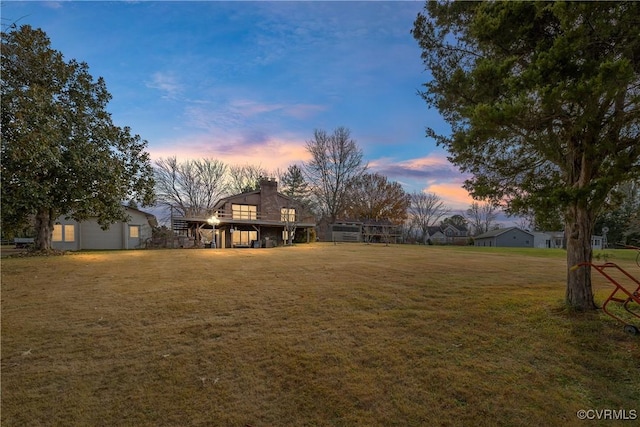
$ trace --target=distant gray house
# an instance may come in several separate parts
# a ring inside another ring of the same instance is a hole
[[[534,247],[534,236],[532,233],[522,230],[517,227],[508,227],[489,231],[474,238],[474,246],[497,247]]]
[[[564,242],[564,232],[562,231],[557,232],[553,231],[549,232],[535,232],[535,231],[531,233],[534,235],[534,247],[539,248],[563,248]]]
[[[551,231],[549,232],[533,232],[535,237],[534,242],[534,246],[537,248],[565,248],[565,241],[564,231]],[[603,237],[598,235],[593,235],[591,238],[592,249],[603,249]]]
[[[157,226],[157,221],[154,215],[129,207],[124,208],[130,220],[126,222],[117,222],[111,225],[107,230],[103,230],[95,218],[79,222],[72,219],[66,219],[64,215],[57,218],[54,224],[52,243],[52,248],[60,250],[92,250],[135,249],[143,247],[147,239],[152,237],[152,229]]]

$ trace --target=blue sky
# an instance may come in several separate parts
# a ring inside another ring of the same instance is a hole
[[[148,150],[153,160],[174,155],[181,159],[210,157],[232,164],[256,164],[270,171],[307,160],[305,141],[312,139],[314,129],[332,130],[341,125],[349,128],[373,170],[403,184],[406,191],[435,191],[452,209],[466,209],[472,201],[461,187],[464,176],[446,160],[446,153],[424,134],[426,125],[443,131],[446,127],[436,110],[429,110],[417,92],[428,78],[421,61],[419,47],[410,34],[414,19],[424,5],[424,1],[380,2],[176,2],[152,1],[132,2],[19,2],[2,0],[2,23],[29,24],[43,29],[51,40],[53,48],[62,52],[67,60],[74,58],[87,63],[94,78],[102,75],[113,98],[108,107],[116,124],[129,127],[149,143]]]

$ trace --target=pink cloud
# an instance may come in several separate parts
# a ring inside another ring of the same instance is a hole
[[[412,180],[421,179],[428,180],[436,178],[443,179],[456,179],[460,177],[460,173],[447,159],[444,153],[435,152],[423,157],[399,161],[389,158],[382,158],[370,161],[368,166],[374,171],[379,172],[389,177],[400,180],[407,179]]]
[[[277,137],[279,136],[267,137],[258,145],[249,141],[242,135],[227,135],[223,143],[215,143],[218,138],[214,138],[210,135],[199,135],[177,141],[173,141],[148,149],[153,160],[174,156],[181,160],[208,158],[220,160],[230,165],[241,165],[248,164],[259,165],[270,171],[278,169],[286,169],[289,165],[307,160],[309,156],[306,150],[304,139],[293,136]]]
[[[379,172],[394,180],[400,182],[409,193],[414,190],[434,193],[440,197],[449,208],[456,210],[467,209],[473,200],[466,190],[462,188],[465,177],[457,168],[448,161],[445,151],[434,151],[425,156],[399,161],[389,158],[376,159],[369,162],[369,166],[372,171]]]
[[[437,183],[431,183],[424,187],[423,192],[434,193],[438,195],[444,201],[446,205],[453,209],[461,209],[466,210],[471,204],[474,201],[466,190],[462,186],[462,182],[441,182]]]

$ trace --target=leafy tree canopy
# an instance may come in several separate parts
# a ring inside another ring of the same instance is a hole
[[[442,226],[451,225],[459,229],[466,229],[468,224],[468,221],[464,216],[457,214],[447,218],[444,218],[442,222]]]
[[[135,199],[144,206],[152,204],[154,198],[152,171],[148,155],[145,151],[146,143],[137,135],[132,135],[129,128],[115,126],[105,108],[111,97],[102,78],[95,80],[89,73],[87,64],[73,60],[66,63],[61,53],[52,49],[49,39],[42,30],[25,25],[2,35],[1,71],[2,175],[2,225],[4,230],[18,229],[34,217],[36,224],[36,248],[50,249],[53,221],[62,213],[80,221],[94,215],[104,227],[125,217],[122,201]]]
[[[422,49],[422,59],[432,77],[422,94],[428,105],[437,108],[451,127],[451,134],[442,135],[429,128],[427,133],[448,149],[451,161],[473,176],[465,184],[474,197],[503,202],[508,212],[516,214],[532,209],[538,212],[561,209],[564,218],[569,266],[592,260],[590,241],[595,221],[609,193],[619,183],[640,175],[640,111],[638,107],[640,98],[640,2],[554,2],[428,2],[415,21],[412,32]],[[566,303],[578,309],[594,308],[589,268],[568,271]]]
[[[360,220],[389,221],[394,224],[401,224],[407,217],[407,210],[410,204],[411,200],[410,196],[406,193],[400,184],[396,182],[391,182],[384,176],[377,173],[365,173],[349,181],[346,192],[348,201],[345,214],[346,218],[355,218]]]

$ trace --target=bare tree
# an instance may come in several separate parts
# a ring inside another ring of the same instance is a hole
[[[534,224],[531,218],[529,217],[519,217],[515,222],[516,226],[521,229],[523,230],[530,231],[534,230]]]
[[[435,225],[441,218],[449,213],[450,209],[445,205],[443,200],[439,196],[434,193],[414,192],[410,195],[411,203],[408,209],[410,224],[420,232],[420,241],[425,244],[428,237],[428,228]]]
[[[494,223],[497,218],[496,206],[487,202],[481,204],[477,202],[473,202],[467,212],[467,217],[474,230],[474,236],[477,236],[490,230],[498,224]]]
[[[174,156],[166,159],[160,159],[155,162],[154,173],[158,203],[162,206],[169,209],[175,214],[186,217],[201,215],[207,215],[212,209],[216,201],[225,194],[227,190],[225,178],[227,167],[223,162],[213,159],[191,160],[180,163]]]
[[[259,165],[254,165],[246,164],[244,165],[234,165],[229,168],[229,191],[234,194],[243,193],[258,190],[260,185],[260,179],[268,175],[267,171]]]
[[[284,222],[284,230],[286,233],[286,239],[285,243],[288,245],[292,245],[297,227],[299,215],[300,215],[293,206],[293,204],[288,202],[284,208],[281,208],[281,221]]]
[[[325,130],[314,130],[314,139],[306,143],[307,150],[311,155],[311,160],[303,165],[304,171],[311,186],[318,203],[321,214],[328,217],[331,222],[335,222],[336,218],[344,212],[347,200],[346,194],[347,186],[352,179],[360,176],[366,171],[367,166],[363,161],[363,152],[358,146],[355,140],[351,139],[350,132],[347,128],[339,127],[330,136]]]

